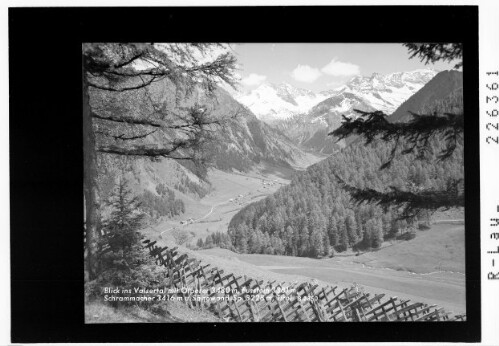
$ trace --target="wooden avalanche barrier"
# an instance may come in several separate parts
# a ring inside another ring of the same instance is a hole
[[[178,248],[158,247],[155,241],[143,240],[144,245],[155,259],[157,264],[166,267],[168,271],[167,277],[171,287],[179,289],[179,294],[189,307],[195,307],[209,310],[227,321],[240,322],[367,322],[376,321],[466,321],[466,315],[454,315],[437,306],[390,297],[380,294],[372,295],[361,291],[354,287],[341,290],[337,287],[313,285],[307,282],[292,284],[259,281],[245,276],[237,276],[191,258],[178,252]],[[194,290],[199,299],[192,299]]]

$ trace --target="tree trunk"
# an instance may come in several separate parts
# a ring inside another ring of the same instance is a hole
[[[88,91],[88,85],[86,81],[86,72],[82,66],[83,126],[84,174],[84,197],[85,205],[86,257],[86,270],[88,273],[88,279],[92,280],[96,277],[97,271],[97,244],[99,236],[99,225],[100,221],[99,206],[99,196],[97,180],[97,165],[95,147],[95,139],[92,122]]]

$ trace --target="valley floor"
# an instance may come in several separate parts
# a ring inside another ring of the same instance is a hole
[[[142,231],[146,236],[151,237],[159,235],[166,239],[171,238],[172,231],[175,229],[184,231],[188,233],[190,243],[194,246],[199,238],[204,240],[208,234],[218,232],[226,232],[230,221],[235,214],[246,205],[259,200],[274,193],[280,187],[289,184],[294,173],[293,169],[269,166],[262,166],[260,169],[245,173],[235,172],[230,173],[217,170],[209,170],[208,179],[211,183],[212,191],[207,195],[199,200],[193,199],[183,199],[187,209],[184,214],[158,224]],[[303,169],[307,166],[324,158],[310,155],[294,169]]]

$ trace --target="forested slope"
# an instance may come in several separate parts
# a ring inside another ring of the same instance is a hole
[[[385,213],[380,207],[372,205],[355,206],[351,203],[349,195],[340,187],[334,176],[335,173],[344,178],[353,185],[363,188],[367,187],[382,191],[391,185],[403,189],[443,189],[449,177],[457,178],[463,176],[463,149],[460,145],[452,158],[438,165],[416,159],[411,155],[406,155],[395,160],[390,169],[380,171],[379,166],[389,158],[391,146],[384,144],[366,147],[361,144],[356,144],[311,167],[305,172],[296,176],[290,185],[282,188],[272,196],[248,206],[235,215],[229,226],[229,233],[236,250],[247,253],[261,253],[319,257],[329,254],[332,246],[336,251],[343,251],[354,246],[365,247],[379,247],[384,237],[389,237],[411,226],[404,221],[397,221],[398,215],[394,209]],[[435,141],[433,148],[441,147],[441,143]]]

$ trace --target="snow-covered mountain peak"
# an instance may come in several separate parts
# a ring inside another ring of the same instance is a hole
[[[343,89],[336,89],[340,92],[350,92],[364,98],[370,104],[376,109],[381,110],[389,114],[393,112],[397,107],[421,88],[437,74],[437,71],[430,69],[419,69],[414,71],[404,72],[398,72],[385,75],[374,73],[370,76],[356,76],[349,80]]]
[[[305,113],[316,104],[328,97],[328,95],[321,95],[305,89],[295,87],[288,83],[275,84],[266,82],[249,92],[240,95],[236,95],[236,99],[241,103],[246,106],[260,119],[268,122],[272,122],[278,120],[283,120],[297,114]]]
[[[351,78],[347,83],[332,90],[328,90],[317,93],[302,88],[298,88],[286,82],[277,84],[266,82],[248,92],[233,95],[238,101],[248,107],[259,119],[269,122],[284,120],[298,114],[306,114],[316,105],[328,98],[345,93],[349,93],[361,98],[374,109],[381,110],[389,114],[394,111],[397,107],[415,93],[437,74],[437,71],[430,69],[419,69],[414,71],[404,72],[398,72],[385,75],[373,73],[369,76],[356,75]]]

